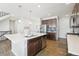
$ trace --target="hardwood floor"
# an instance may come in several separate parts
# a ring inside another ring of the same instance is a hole
[[[0,56],[15,56],[11,51],[11,41],[7,39],[5,40],[1,40],[0,43]]]
[[[47,38],[46,43],[47,41],[46,45],[47,43],[47,47],[38,53],[36,56],[66,56],[67,54],[67,50],[66,39],[59,39],[58,41],[52,40],[48,40]]]

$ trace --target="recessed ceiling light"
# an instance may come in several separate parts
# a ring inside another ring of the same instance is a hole
[[[37,5],[38,8],[40,8],[40,5]]]
[[[18,20],[19,24],[21,21],[22,20]]]

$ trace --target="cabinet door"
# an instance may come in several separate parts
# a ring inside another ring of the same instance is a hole
[[[42,49],[46,47],[46,36],[42,36],[41,38],[42,44]]]
[[[38,51],[40,51],[42,47],[42,44],[41,37],[38,41]]]
[[[37,52],[41,50],[41,41],[40,37],[39,37],[29,40],[28,45],[28,55],[31,56],[35,55],[37,53],[39,53]]]
[[[48,33],[47,36],[48,39],[56,40],[56,33]]]
[[[39,36],[35,42],[35,49],[36,53],[41,50],[42,45],[41,40],[41,38]]]
[[[33,56],[35,53],[35,44],[32,42],[31,41],[28,45],[28,56]]]
[[[35,46],[35,54],[39,51],[38,46],[39,48],[38,44],[39,44],[38,40],[34,42]]]
[[[37,53],[43,48],[45,48],[46,44],[46,40],[44,36],[40,36],[42,37],[39,37],[32,39],[28,41],[28,55],[31,56],[35,55]]]
[[[42,41],[42,49],[46,47],[46,40],[44,38]]]

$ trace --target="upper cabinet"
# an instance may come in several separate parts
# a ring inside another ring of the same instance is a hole
[[[73,33],[79,33],[78,29],[79,31],[79,3],[75,3],[72,13],[70,21],[70,26],[73,30]]]
[[[41,25],[46,25],[47,29],[46,27],[47,31],[45,32],[56,32],[57,20],[55,19],[49,19],[47,20],[42,20]]]

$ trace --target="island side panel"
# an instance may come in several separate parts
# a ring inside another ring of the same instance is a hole
[[[17,43],[13,43],[12,41],[12,51],[15,56],[25,56],[25,41],[21,41]]]

